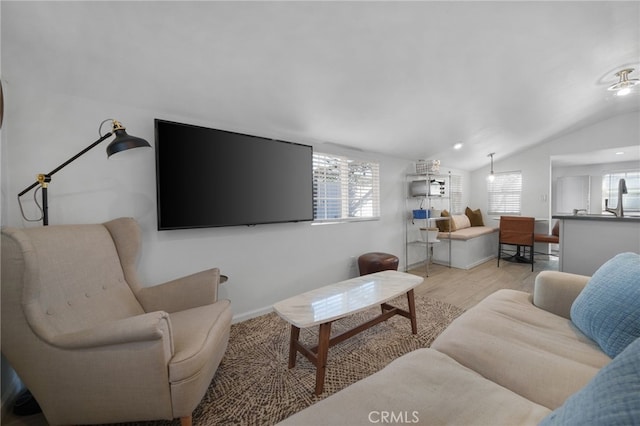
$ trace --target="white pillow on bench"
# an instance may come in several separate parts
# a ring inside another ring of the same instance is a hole
[[[471,227],[471,223],[469,218],[465,215],[453,215],[451,216],[452,226],[452,232],[455,231],[462,229],[469,228]]]

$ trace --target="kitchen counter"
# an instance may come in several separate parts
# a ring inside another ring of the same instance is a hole
[[[558,219],[560,223],[560,238],[559,267],[560,271],[590,276],[605,262],[619,253],[628,252],[640,253],[640,217],[616,217],[612,215],[554,215],[553,219]]]
[[[584,214],[580,215],[555,215],[551,217],[555,219],[576,220],[614,221],[619,222],[633,222],[640,223],[640,216],[627,216],[619,217],[612,215],[607,215]]]

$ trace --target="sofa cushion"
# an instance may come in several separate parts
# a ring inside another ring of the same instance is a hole
[[[598,343],[605,352],[613,358],[640,335],[640,255],[633,253],[621,253],[608,261],[597,270],[571,306],[571,319],[580,330]]]
[[[479,226],[484,226],[484,224],[482,214],[480,209],[472,210],[468,207],[466,207],[465,212],[465,214],[469,219],[472,227]]]
[[[541,425],[585,425],[589,424],[610,425],[628,425],[635,424],[640,418],[640,339],[636,339],[609,364],[602,369],[585,387],[571,397],[560,407],[544,419]]]
[[[599,348],[597,344],[579,331],[570,320],[540,309],[532,304],[532,297],[529,293],[504,289],[494,293],[456,319],[433,343],[431,347],[445,353],[467,367],[532,401],[552,409],[559,407],[571,395],[586,385],[602,367],[610,362],[610,358]]]
[[[535,425],[550,412],[547,408],[531,402],[488,380],[443,354],[431,349],[417,349],[395,360],[382,370],[354,384],[283,421],[281,425],[303,425],[307,426],[344,425],[401,424],[405,423],[467,425]]]

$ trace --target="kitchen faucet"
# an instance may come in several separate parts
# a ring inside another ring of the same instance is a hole
[[[625,179],[620,179],[618,183],[618,200],[617,207],[614,209],[608,208],[608,199],[605,199],[605,211],[613,214],[618,217],[623,217],[624,214],[623,209],[623,194],[627,194],[628,192]]]

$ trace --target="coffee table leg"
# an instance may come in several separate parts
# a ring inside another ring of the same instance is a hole
[[[315,394],[320,395],[323,390],[326,368],[329,345],[331,326],[331,322],[320,324],[319,331],[319,337],[316,369],[317,367],[316,376],[316,381]]]
[[[417,323],[416,316],[415,303],[414,290],[412,289],[407,292],[408,305],[410,317],[412,332],[412,334],[417,334]]]
[[[296,345],[299,339],[300,328],[294,325],[291,325],[290,346],[288,368],[292,368],[295,367],[297,354],[297,349]]]

